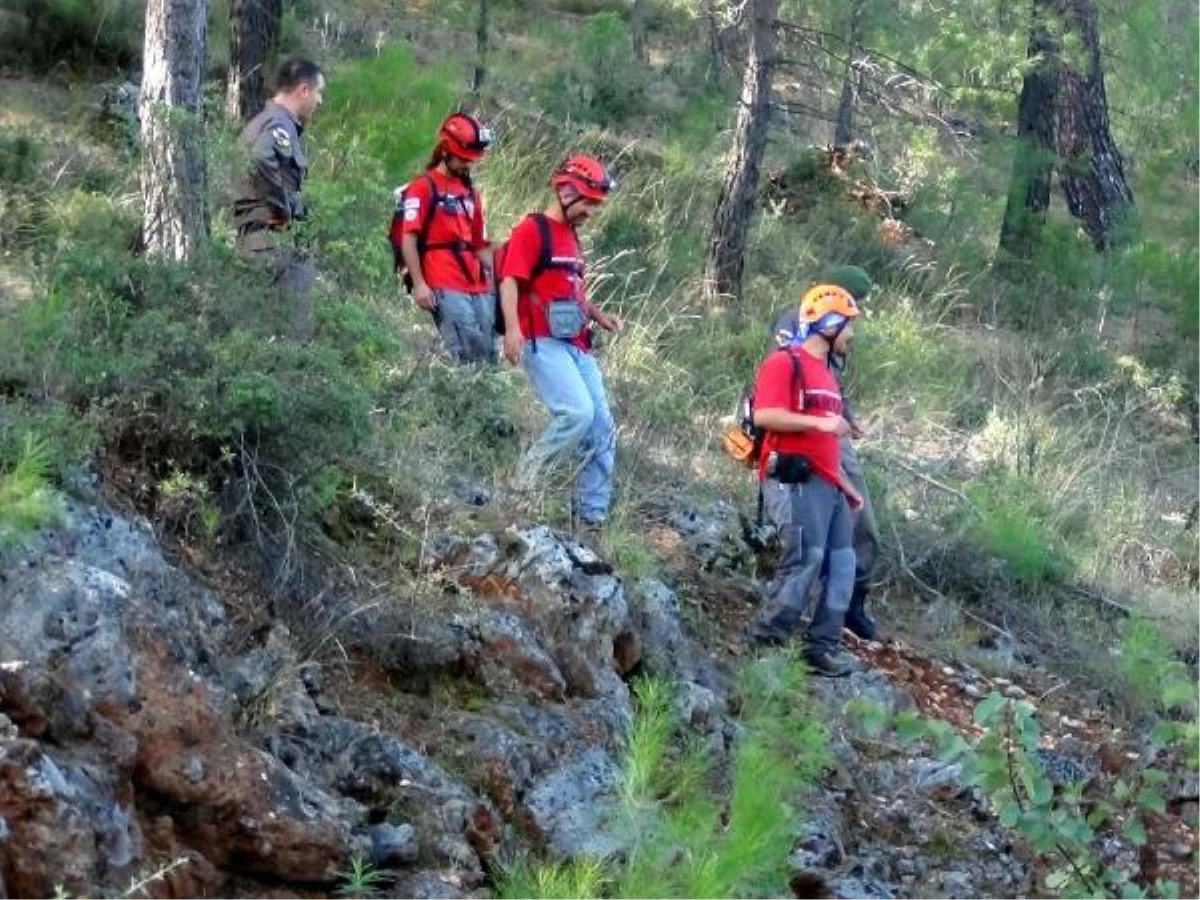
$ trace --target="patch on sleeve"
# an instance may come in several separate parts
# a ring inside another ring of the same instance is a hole
[[[419,197],[405,197],[403,207],[404,221],[415,221],[419,214],[421,202]]]
[[[272,135],[275,141],[277,147],[283,150],[289,150],[291,147],[290,137],[286,129],[281,126],[277,126],[272,129]]]

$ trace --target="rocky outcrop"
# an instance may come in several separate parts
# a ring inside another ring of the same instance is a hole
[[[414,856],[406,829],[425,826],[422,837],[468,870],[479,871],[479,855],[498,830],[488,803],[391,737],[322,714],[310,697],[284,629],[274,631],[267,645],[240,659],[229,652],[230,625],[217,597],[164,560],[148,527],[94,509],[69,507],[66,525],[20,555],[0,560],[0,872],[5,896],[49,896],[59,887],[73,894],[88,895],[162,867],[160,893],[181,896],[220,894],[233,872],[272,883],[331,886],[354,854],[388,864]],[[300,734],[305,725],[320,765],[289,767],[286,754],[247,738],[247,720],[275,717]],[[414,825],[398,821],[388,833],[368,825],[373,810],[394,800],[408,786],[424,794],[412,804]],[[415,814],[422,810],[437,810],[436,826]]]
[[[621,778],[620,751],[634,714],[626,679],[641,671],[677,678],[686,722],[720,733],[725,692],[711,661],[682,635],[678,602],[665,584],[641,581],[630,590],[594,552],[544,527],[517,528],[472,539],[443,534],[431,542],[425,571],[460,597],[443,608],[389,605],[374,619],[347,617],[338,641],[373,660],[401,690],[426,691],[439,681],[470,686],[460,708],[447,708],[423,731],[424,714],[379,721],[336,700],[320,663],[301,654],[282,617],[247,648],[216,595],[164,558],[149,527],[90,507],[71,505],[64,525],[18,555],[0,558],[0,875],[4,895],[95,894],[151,874],[160,896],[219,895],[250,878],[266,884],[330,890],[357,857],[387,871],[394,889],[413,896],[458,896],[480,885],[504,842],[540,846],[561,857],[615,853],[623,842],[607,811]],[[407,628],[390,628],[385,615],[403,607]]]

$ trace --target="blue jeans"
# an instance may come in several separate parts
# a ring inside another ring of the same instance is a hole
[[[494,294],[490,292],[472,293],[435,289],[438,305],[434,318],[447,352],[455,362],[479,362],[492,363],[496,361],[496,338],[494,330],[495,302]]]
[[[612,498],[616,433],[601,374],[593,355],[566,342],[551,337],[525,343],[522,363],[535,391],[551,412],[551,421],[542,434],[521,460],[519,482],[528,488],[543,484],[551,469],[573,464],[578,466],[574,507],[584,522],[603,522]]]
[[[759,612],[747,629],[751,637],[765,641],[786,641],[798,627],[806,607],[810,588],[819,577],[824,577],[824,586],[805,636],[805,642],[809,650],[829,653],[838,648],[845,616],[854,586],[855,561],[848,504],[841,491],[816,474],[806,484],[786,485],[770,478],[762,484],[765,511],[779,530],[782,546],[779,569]]]

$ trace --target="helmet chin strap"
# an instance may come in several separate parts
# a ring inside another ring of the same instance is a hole
[[[564,203],[561,188],[555,191],[558,203],[563,215],[564,220],[570,222],[569,210],[577,203],[584,201],[584,197],[576,191],[576,198],[567,203]]]

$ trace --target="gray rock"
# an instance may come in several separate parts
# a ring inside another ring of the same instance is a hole
[[[620,770],[611,757],[599,750],[591,750],[574,763],[556,771],[536,783],[526,796],[525,804],[530,820],[551,852],[561,859],[580,857],[602,859],[611,856],[625,845],[613,826],[613,794],[619,782]]]
[[[371,843],[371,861],[374,866],[384,868],[410,864],[416,861],[418,854],[418,846],[415,829],[409,824],[394,825],[385,822],[371,827],[369,831]]]

